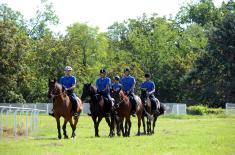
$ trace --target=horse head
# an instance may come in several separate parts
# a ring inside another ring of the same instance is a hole
[[[48,82],[48,98],[51,98],[52,96],[56,96],[62,93],[60,92],[62,91],[58,84],[56,79],[54,78],[53,80],[49,79]]]
[[[141,88],[141,96],[140,97],[143,103],[146,103],[149,98],[149,96],[147,90],[148,89],[145,89]]]
[[[83,90],[81,98],[82,101],[85,101],[86,100],[93,95],[95,95],[97,90],[96,89],[95,87],[90,84],[92,83],[87,83],[83,85]]]
[[[113,99],[114,98],[115,101],[119,102],[120,99],[120,95],[121,89],[115,89],[111,91],[111,95]]]

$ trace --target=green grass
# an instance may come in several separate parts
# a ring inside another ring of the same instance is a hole
[[[56,139],[57,135],[56,122],[52,117],[41,115],[39,117],[39,125],[38,130],[32,133],[27,137],[22,136],[14,137],[5,136],[0,139],[0,155],[16,155],[21,154],[23,155],[28,154],[32,155],[36,154],[43,155],[58,155],[66,154],[70,155],[77,154],[123,154],[133,155],[140,154],[164,154],[168,155],[175,154],[197,154],[195,155],[203,154],[219,155],[224,154],[229,155],[235,154],[235,117],[222,115],[217,116],[213,115],[205,116],[177,116],[173,115],[160,117],[157,123],[156,134],[151,136],[135,136],[137,129],[137,125],[136,118],[132,119],[132,124],[131,137],[127,138],[120,137],[108,138],[108,128],[105,121],[103,119],[100,128],[100,138],[95,138],[92,120],[87,116],[81,116],[79,122],[77,130],[77,135],[76,139],[64,139],[60,140]],[[70,136],[71,130],[68,124],[67,129]]]

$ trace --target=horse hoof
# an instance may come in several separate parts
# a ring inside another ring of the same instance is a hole
[[[64,139],[68,139],[68,138],[67,134],[65,137],[64,135]]]
[[[59,134],[58,139],[61,139],[63,137],[60,135]]]

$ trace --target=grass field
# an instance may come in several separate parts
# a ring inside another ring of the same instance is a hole
[[[222,155],[220,154],[230,155],[235,154],[235,117],[233,116],[185,116],[176,116],[160,117],[157,123],[156,134],[152,136],[135,136],[137,129],[137,125],[136,118],[132,119],[133,125],[131,132],[131,137],[127,138],[120,137],[108,138],[108,127],[103,119],[100,128],[100,138],[95,138],[92,120],[87,116],[81,116],[79,122],[77,130],[77,135],[76,139],[67,139],[57,140],[57,135],[56,122],[52,117],[41,115],[39,117],[39,125],[38,129],[27,137],[22,136],[14,137],[5,136],[0,139],[0,155],[16,155],[20,154],[25,155],[29,154],[30,155],[58,155],[66,154],[70,155],[79,154],[119,154],[126,154],[131,155],[142,154],[146,155],[155,154],[164,154],[168,155],[175,154],[193,154],[197,155],[201,154]],[[71,134],[71,130],[69,126],[67,126],[68,133]]]

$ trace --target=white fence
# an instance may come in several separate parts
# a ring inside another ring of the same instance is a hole
[[[226,103],[226,114],[235,114],[235,103]]]
[[[32,108],[42,110],[44,110],[44,113],[49,113],[51,111],[52,107],[52,103],[40,103],[32,104],[34,103],[18,104],[1,103],[0,102],[0,106],[8,106],[10,105],[16,107],[28,108]],[[176,103],[163,103],[166,109],[166,114],[175,114],[179,115],[182,114],[186,114],[186,104]],[[85,114],[90,113],[89,104],[87,103],[83,103],[83,112],[81,113]]]
[[[0,106],[0,113],[1,117],[0,122],[0,137],[3,135],[4,129],[8,130],[10,125],[9,124],[10,119],[9,117],[10,113],[13,113],[14,118],[13,129],[13,135],[16,136],[17,136],[18,124],[20,127],[21,133],[23,133],[23,131],[21,130],[25,129],[25,135],[28,136],[29,130],[29,129],[32,131],[37,128],[38,122],[38,116],[39,112],[43,112],[46,110],[41,110],[34,108],[15,107],[9,105],[7,106]],[[23,128],[23,118],[25,113],[25,125]],[[4,121],[4,117],[5,115],[5,119]],[[4,123],[5,121],[5,125]]]

